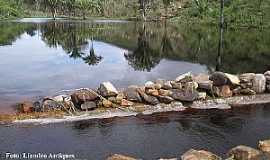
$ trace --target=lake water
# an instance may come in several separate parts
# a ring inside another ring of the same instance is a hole
[[[96,88],[101,82],[110,81],[118,87],[122,88],[134,84],[142,84],[149,80],[155,80],[159,78],[168,79],[173,79],[180,74],[187,72],[200,73],[211,72],[217,69],[231,73],[250,72],[263,72],[269,69],[268,59],[270,58],[270,30],[264,30],[247,29],[235,30],[226,30],[224,34],[224,48],[222,52],[218,53],[219,35],[219,30],[215,27],[184,24],[166,23],[145,23],[145,24],[133,22],[104,20],[88,21],[71,21],[60,19],[54,22],[48,19],[24,19],[20,20],[7,22],[0,22],[0,103],[0,112],[12,112],[11,105],[24,100],[31,100],[39,96],[54,95],[57,91],[85,87]],[[91,48],[94,52],[90,54]],[[221,58],[221,62],[216,60]]]
[[[119,21],[107,21],[101,20],[85,22],[59,19],[55,22],[47,19],[24,19],[18,21],[0,22],[0,113],[9,113],[13,111],[11,106],[17,102],[25,100],[31,100],[41,96],[52,95],[59,91],[83,87],[97,87],[102,81],[110,81],[120,88],[133,84],[142,84],[148,80],[154,80],[158,78],[173,79],[180,74],[190,71],[194,73],[207,73],[219,70],[231,73],[256,72],[263,72],[270,69],[269,61],[270,57],[270,30],[246,29],[229,29],[224,31],[223,50],[218,51],[220,39],[218,27],[171,23],[142,23]],[[256,147],[258,140],[270,138],[270,108],[266,106],[257,106],[242,110],[222,111],[210,111],[199,113],[174,113],[158,114],[151,116],[141,116],[125,118],[117,118],[60,124],[38,125],[24,125],[0,126],[0,156],[7,152],[19,153],[23,152],[38,153],[59,153],[74,154],[79,159],[101,160],[113,153],[121,153],[150,160],[160,157],[178,157],[190,148],[201,149],[206,149],[224,156],[228,149],[240,144],[244,144]]]
[[[256,148],[259,140],[269,139],[270,131],[270,106],[257,106],[240,110],[224,111],[210,111],[198,113],[170,113],[158,114],[151,116],[141,116],[125,118],[117,118],[98,120],[93,120],[69,123],[61,124],[37,125],[38,126],[26,125],[0,126],[0,153],[10,152],[15,153],[45,153],[43,154],[55,153],[74,154],[77,159],[98,160],[103,160],[112,153],[118,153],[143,158],[146,160],[153,160],[160,157],[167,158],[178,157],[191,148],[198,149],[205,149],[224,157],[230,148],[243,144]]]

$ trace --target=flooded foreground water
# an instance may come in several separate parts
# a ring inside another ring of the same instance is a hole
[[[159,78],[168,79],[173,79],[180,74],[190,71],[194,73],[202,73],[215,71],[216,69],[231,73],[256,72],[264,73],[269,68],[270,48],[269,30],[247,29],[237,29],[239,30],[228,29],[224,31],[223,48],[222,52],[218,51],[220,38],[218,28],[209,26],[195,25],[167,23],[142,23],[119,21],[91,21],[87,22],[75,21],[70,21],[61,19],[54,21],[43,19],[25,19],[17,21],[3,22],[0,23],[0,55],[1,59],[0,64],[0,112],[12,112],[12,105],[20,101],[27,100],[31,100],[37,97],[51,95],[61,90],[71,89],[83,87],[96,88],[102,81],[110,81],[119,88],[134,84],[142,84],[148,80],[154,80]]]
[[[101,160],[113,153],[118,153],[125,154],[150,160],[161,157],[165,158],[174,157],[178,157],[191,148],[198,149],[205,149],[217,154],[225,156],[226,152],[231,148],[241,144],[256,147],[259,140],[270,139],[270,106],[256,106],[247,108],[228,111],[208,111],[193,113],[170,113],[156,114],[152,116],[141,116],[125,118],[117,118],[98,120],[93,120],[61,124],[37,125],[24,125],[0,126],[1,139],[0,150],[2,154],[6,152],[19,153],[54,153],[75,154],[77,159]]]

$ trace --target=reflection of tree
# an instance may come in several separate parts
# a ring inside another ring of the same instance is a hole
[[[167,30],[167,22],[165,19],[164,29],[163,38],[162,36],[161,45],[161,50],[164,55],[170,54],[174,54],[174,51],[172,43],[168,35]]]
[[[151,48],[149,42],[149,38],[147,35],[145,25],[143,25],[143,29],[139,31],[139,34],[137,47],[134,51],[134,52],[130,54],[126,54],[125,56],[129,63],[135,70],[144,71],[151,71],[151,69],[155,67],[160,62],[161,58],[154,49]]]
[[[104,57],[95,55],[94,46],[93,47],[93,42],[92,42],[90,50],[90,54],[84,57],[83,58],[84,62],[88,64],[89,65],[96,65],[100,63],[103,58]]]

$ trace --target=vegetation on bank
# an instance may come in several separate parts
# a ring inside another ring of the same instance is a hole
[[[220,0],[174,0],[8,0],[10,1],[0,0],[0,19],[6,18],[23,16],[48,17],[63,17],[81,18],[85,19],[89,17],[126,18],[142,19],[147,20],[155,20],[163,18],[173,18],[178,21],[185,22],[201,22],[214,23],[219,22],[220,10]],[[259,0],[255,1],[247,0],[226,0],[224,5],[225,21],[227,25],[248,26],[269,26],[270,20],[270,0]]]

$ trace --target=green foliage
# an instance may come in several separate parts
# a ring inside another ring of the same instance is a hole
[[[17,17],[21,15],[21,9],[19,7],[19,2],[21,1],[15,0],[0,0],[0,19],[2,19],[12,17]]]

